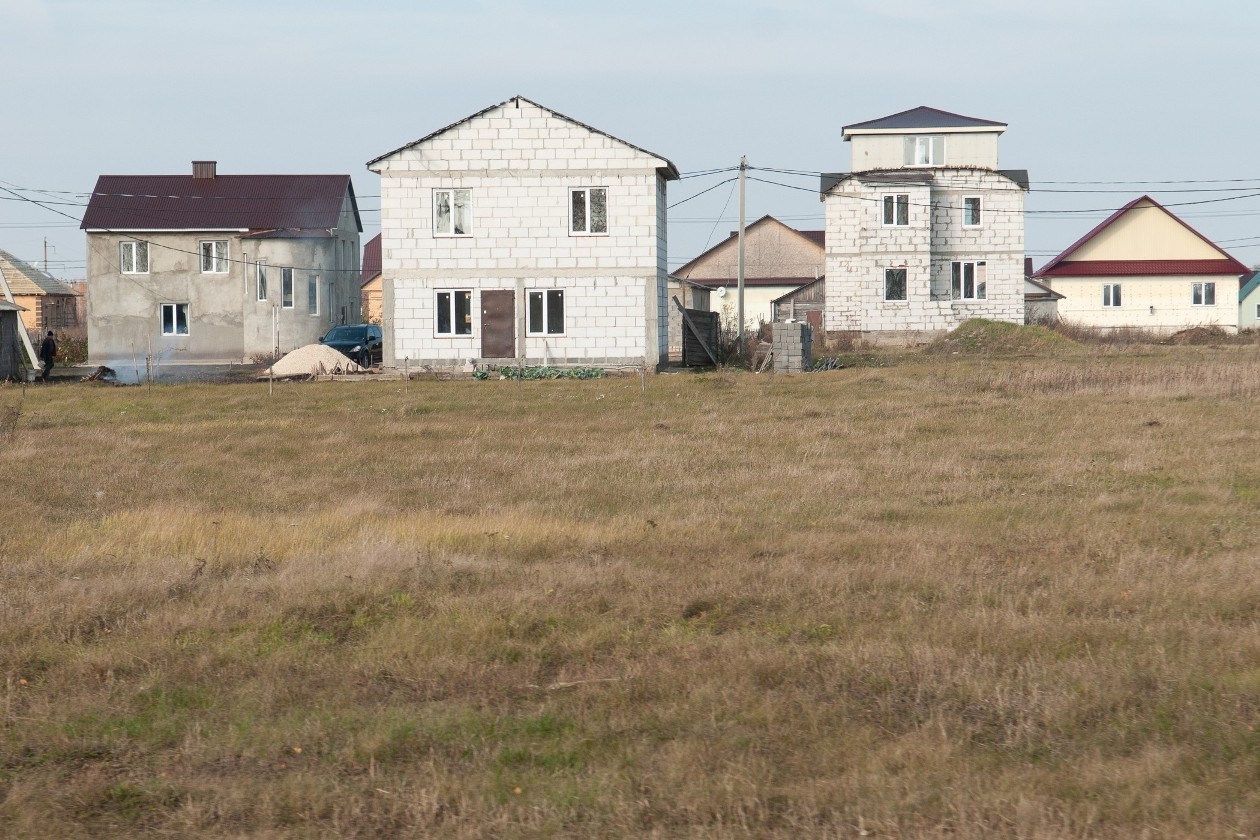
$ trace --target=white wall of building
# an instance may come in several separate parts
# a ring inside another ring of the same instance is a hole
[[[1050,282],[1054,290],[1066,296],[1058,302],[1058,318],[1071,323],[1102,328],[1136,328],[1158,332],[1171,332],[1194,326],[1218,326],[1232,331],[1239,326],[1239,277],[1230,275],[1210,276],[1102,277],[1055,277]],[[1193,305],[1193,283],[1215,283],[1215,305]],[[1119,284],[1121,288],[1121,306],[1104,308],[1103,288],[1105,284]]]

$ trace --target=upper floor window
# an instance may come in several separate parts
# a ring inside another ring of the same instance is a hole
[[[909,136],[904,139],[904,162],[906,166],[944,166],[944,153],[945,137],[940,135],[931,136]]]
[[[471,191],[467,189],[439,189],[433,191],[434,207],[434,234],[441,236],[463,236],[471,234]]]
[[[956,300],[987,300],[987,264],[984,260],[976,262],[953,262],[951,268],[952,272],[951,281],[952,298]]]
[[[1215,282],[1197,282],[1192,284],[1192,305],[1199,306],[1214,306],[1216,302],[1215,299]]]
[[[527,295],[528,312],[527,335],[563,335],[565,331],[564,304],[564,291],[557,289],[541,291],[529,291]]]
[[[885,268],[884,277],[884,301],[907,301],[907,268]]]
[[[228,269],[228,242],[224,240],[200,241],[200,264],[202,273],[226,273]]]
[[[256,264],[256,296],[258,301],[266,301],[268,296],[266,269],[267,265],[265,261],[258,261]]]
[[[963,196],[963,227],[977,227],[981,225],[981,196]]]
[[[570,190],[570,233],[576,235],[602,235],[608,233],[607,214],[607,188],[583,188]]]
[[[1116,283],[1112,284],[1103,284],[1103,298],[1102,305],[1106,308],[1113,308],[1121,306],[1121,284]]]
[[[131,240],[120,242],[120,265],[123,274],[143,274],[149,272],[149,259],[148,242]]]
[[[882,203],[883,210],[882,217],[884,226],[907,226],[909,222],[909,194],[891,194],[883,196]]]

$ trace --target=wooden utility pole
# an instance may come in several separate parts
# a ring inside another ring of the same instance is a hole
[[[745,320],[744,301],[745,279],[745,193],[747,161],[745,156],[741,156],[739,167],[739,210],[737,287],[738,349],[739,356],[743,358],[745,343]]]

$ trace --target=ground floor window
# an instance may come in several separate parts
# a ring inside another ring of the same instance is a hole
[[[294,308],[294,291],[293,268],[281,268],[282,295],[282,307],[287,309]]]
[[[951,286],[952,296],[954,300],[987,300],[987,264],[984,260],[975,262],[952,262]]]
[[[1103,307],[1108,308],[1121,307],[1121,284],[1116,283],[1114,284],[1103,284]]]
[[[266,271],[267,267],[266,262],[259,260],[256,265],[256,295],[258,301],[266,301],[268,296]]]
[[[1215,282],[1197,282],[1192,284],[1192,305],[1199,306],[1215,306]]]
[[[527,335],[563,335],[565,331],[564,304],[564,293],[562,289],[531,291],[527,293],[528,314]]]
[[[884,300],[889,301],[907,301],[907,268],[887,268],[884,273]]]
[[[185,336],[189,334],[188,317],[188,303],[163,303],[161,307],[161,323],[163,336]]]
[[[318,297],[318,276],[314,275],[308,275],[308,282],[307,294],[308,302],[308,315],[318,315],[319,310]]]
[[[471,335],[473,330],[471,297],[473,293],[469,290],[443,290],[436,292],[436,327],[435,331],[437,335]]]

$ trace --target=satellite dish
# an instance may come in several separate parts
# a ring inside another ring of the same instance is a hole
[[[726,287],[722,286],[717,288],[716,293],[718,297],[723,297],[726,295],[727,291]]]

